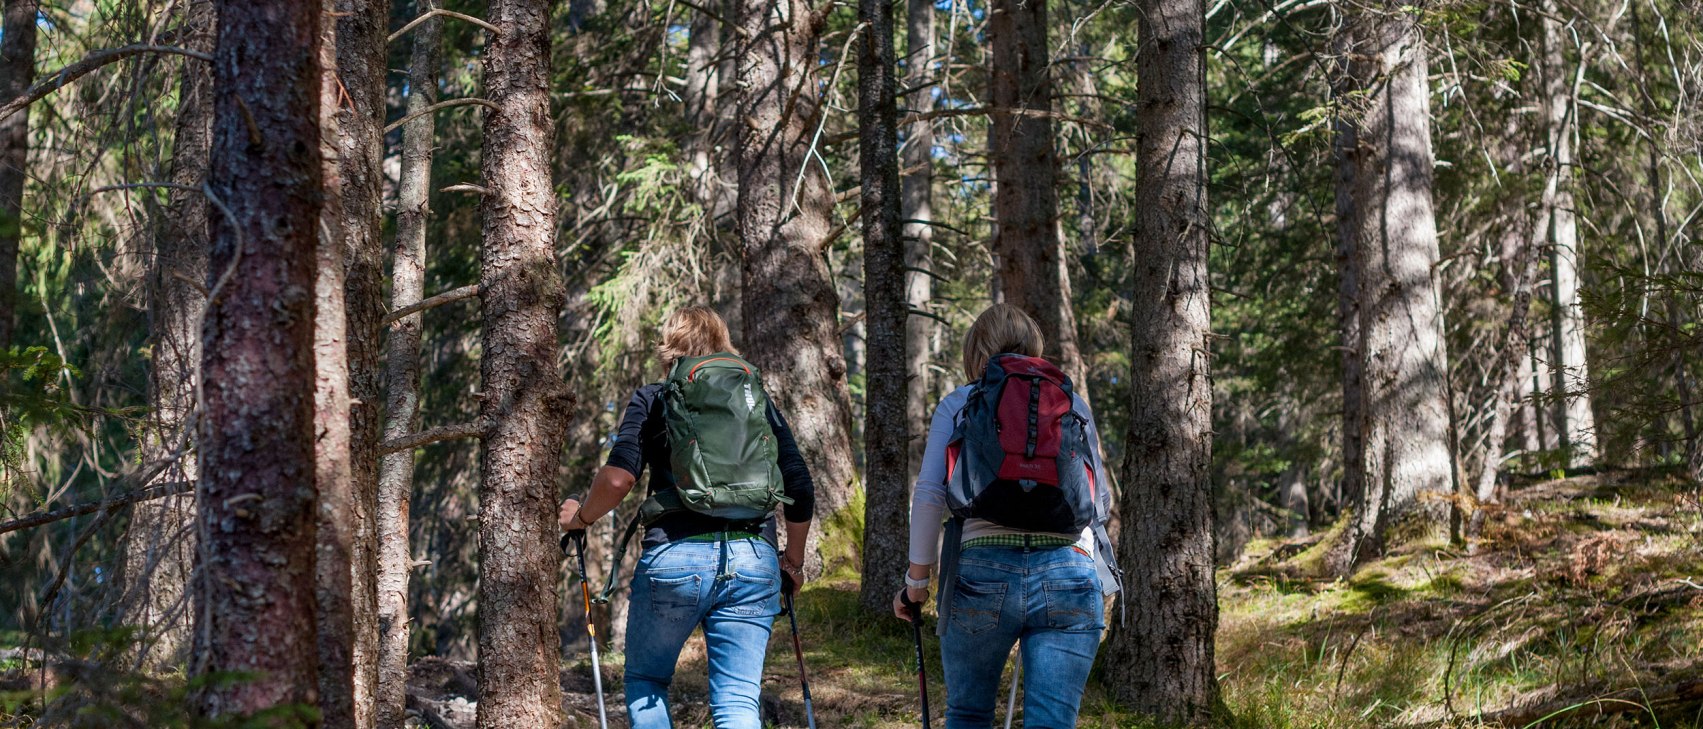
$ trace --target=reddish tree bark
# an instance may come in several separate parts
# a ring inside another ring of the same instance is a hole
[[[377,687],[378,629],[376,586],[377,556],[376,517],[383,393],[380,360],[383,313],[382,166],[386,84],[387,28],[390,17],[390,0],[336,0],[336,80],[342,88],[342,101],[336,108],[341,240],[345,273],[347,366],[349,385],[350,514],[351,522],[351,599],[354,727],[372,726],[373,697]]]
[[[198,675],[244,672],[247,680],[208,682],[198,699],[201,712],[212,717],[236,716],[285,705],[311,712],[317,692],[314,608],[315,506],[313,428],[315,247],[322,199],[317,55],[323,10],[318,3],[253,4],[242,0],[219,0],[214,72],[214,130],[209,187],[232,214],[211,216],[210,299],[202,364],[204,414],[200,423],[201,583],[197,607],[205,652],[196,662]]]
[[[482,729],[559,726],[562,721],[557,620],[556,478],[572,397],[557,367],[557,321],[566,296],[554,259],[556,205],[549,161],[552,133],[548,94],[550,1],[546,0],[492,0],[486,19],[501,29],[487,47],[485,90],[498,108],[486,114],[483,153],[483,235],[481,289],[483,322],[482,415],[491,426],[481,445],[479,607],[478,726]]]

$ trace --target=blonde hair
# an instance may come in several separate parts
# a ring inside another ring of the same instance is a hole
[[[979,315],[965,336],[963,352],[963,365],[966,378],[971,381],[980,379],[990,358],[999,353],[1013,353],[1039,357],[1044,349],[1044,338],[1038,324],[1019,308],[1006,304],[994,304]]]
[[[726,323],[719,314],[707,307],[701,306],[688,306],[674,311],[663,324],[661,340],[658,353],[664,368],[671,367],[676,360],[685,357],[698,357],[720,352],[737,353],[732,344]]]

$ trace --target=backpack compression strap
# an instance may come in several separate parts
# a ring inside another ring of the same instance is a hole
[[[949,621],[962,547],[962,537],[965,521],[963,517],[952,517],[946,521],[940,557],[939,583],[937,597],[937,636],[944,637]]]

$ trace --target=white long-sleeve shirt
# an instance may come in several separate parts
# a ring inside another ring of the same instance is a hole
[[[937,407],[933,416],[920,469],[914,486],[910,517],[909,559],[914,564],[931,565],[938,560],[940,538],[944,522],[949,515],[946,505],[947,447],[953,434],[958,414],[965,404],[972,385],[964,385],[946,396]],[[1091,454],[1091,464],[1096,474],[1105,474],[1100,458],[1100,441],[1092,415],[1086,403],[1080,397],[1073,397],[1073,411],[1086,421]],[[964,541],[985,536],[1038,533],[1001,526],[981,519],[967,519],[962,535]],[[1078,540],[1076,546],[1092,557],[1095,552],[1091,529],[1085,529],[1079,534],[1045,534]]]

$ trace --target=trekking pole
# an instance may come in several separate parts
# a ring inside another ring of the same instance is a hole
[[[1019,655],[1017,659],[1013,661],[1013,671],[1006,709],[1005,729],[1011,729],[1013,721],[1015,703],[1018,685],[1021,673],[1021,660]]]
[[[801,645],[790,583],[791,579],[783,574],[783,582],[782,593],[785,611],[788,615],[791,627],[793,647],[799,667],[801,684],[808,729],[816,729],[811,695]]]
[[[571,543],[576,547],[579,575],[582,586],[582,595],[584,602],[585,618],[592,663],[592,673],[597,703],[600,729],[608,729],[605,701],[601,681],[597,640],[591,609],[591,601],[588,572],[585,553],[586,547],[586,533],[583,529],[568,532],[562,536],[560,546],[565,555]]]
[[[916,662],[922,713],[921,722],[923,729],[930,729],[930,714],[928,704],[928,695],[922,633],[922,603],[911,601],[907,593],[902,599],[902,603],[910,613],[916,651]]]

